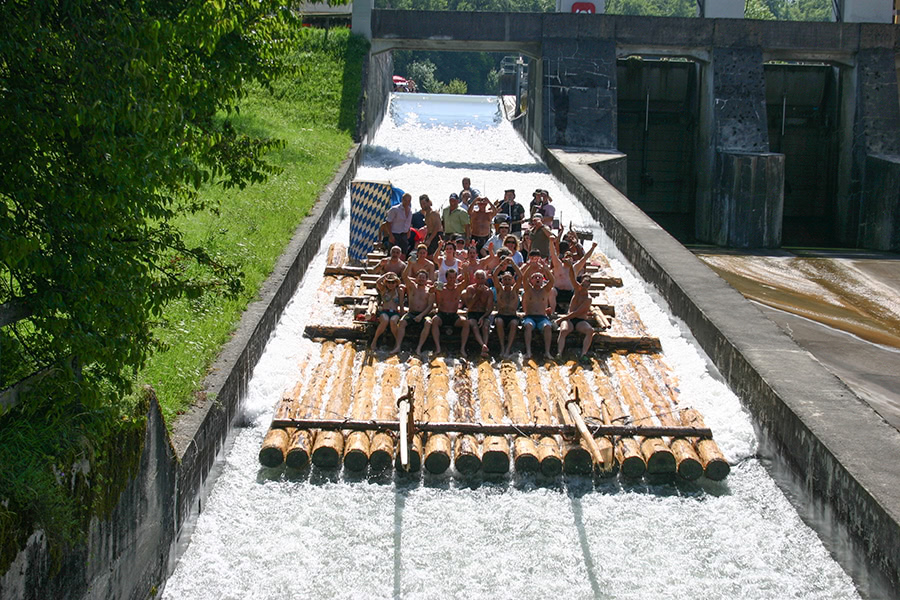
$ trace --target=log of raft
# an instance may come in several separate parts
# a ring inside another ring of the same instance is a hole
[[[503,361],[500,365],[500,374],[501,384],[504,392],[506,412],[514,423],[525,423],[530,421],[518,380],[518,370],[515,364],[509,361]],[[531,437],[520,435],[513,438],[513,448],[514,464],[517,472],[525,473],[537,471],[540,465],[536,443]]]
[[[475,406],[473,400],[472,389],[468,365],[460,361],[455,365],[453,383],[457,398],[456,407],[456,421],[472,423],[476,420]],[[454,459],[456,469],[462,474],[467,475],[475,473],[482,468],[482,454],[481,445],[475,435],[469,434],[461,434],[456,436],[455,442]]]
[[[336,376],[330,385],[330,393],[324,416],[328,418],[341,418],[345,417],[352,403],[353,382],[352,377],[356,351],[352,344],[345,344],[342,353]],[[344,449],[344,434],[340,431],[317,431],[314,436],[311,455],[312,463],[322,469],[330,469],[337,468],[340,464]]]
[[[375,385],[375,369],[371,355],[368,355],[364,364],[358,380],[354,396],[352,418],[361,420],[372,418],[372,402]],[[358,472],[363,471],[368,464],[371,438],[369,432],[363,431],[355,431],[348,434],[345,446],[343,460],[345,468]]]
[[[482,419],[488,423],[502,423],[504,415],[493,369],[489,361],[480,360],[478,367],[478,395],[481,401],[481,411]],[[483,443],[482,460],[482,467],[485,473],[492,474],[508,473],[510,460],[508,440],[502,436],[486,436]]]
[[[632,354],[627,358],[640,379],[645,396],[649,399],[654,412],[662,425],[676,427],[682,425],[680,417],[671,403],[667,393],[663,392],[649,371],[641,355]],[[675,437],[670,442],[670,447],[676,460],[676,471],[683,478],[687,480],[696,480],[705,473],[698,455],[691,442],[682,437]]]
[[[449,391],[449,374],[446,364],[442,358],[433,359],[429,366],[428,385],[425,392],[424,421],[449,421],[450,410],[447,398]],[[436,474],[444,473],[449,467],[451,460],[451,440],[447,434],[429,434],[425,446],[425,453],[424,466],[430,472]]]
[[[413,398],[413,419],[420,422],[423,418],[425,398],[425,385],[421,360],[412,357],[409,362],[410,366],[406,376],[406,386],[412,390]],[[421,469],[423,448],[421,433],[417,433],[412,436],[408,450],[409,472],[417,472]],[[400,452],[396,452],[395,467],[398,471],[402,469]]]
[[[278,428],[270,426],[261,446],[258,457],[261,464],[266,467],[273,468],[283,464],[290,442],[291,437],[294,432],[295,428]],[[284,394],[274,412],[273,419],[290,418],[295,412],[303,386],[304,379],[302,375],[305,369],[305,363],[300,365],[300,378],[291,391]]]
[[[526,394],[533,419],[538,424],[551,425],[551,410],[549,406],[549,397],[543,390],[537,363],[533,360],[528,360],[525,366],[526,382]],[[554,477],[560,474],[562,470],[562,460],[558,440],[553,436],[536,436],[537,444],[537,457],[540,463],[540,469],[543,475],[550,477]]]
[[[381,392],[378,404],[377,415],[379,419],[391,419],[396,418],[397,411],[396,398],[394,390],[400,382],[400,373],[397,364],[397,357],[390,357],[381,379]],[[373,436],[370,446],[369,464],[372,470],[376,472],[384,471],[392,464],[394,457],[394,436],[386,432],[378,432]]]
[[[730,471],[730,466],[718,445],[713,439],[698,439],[692,441],[704,470],[704,475],[709,479],[717,481],[725,479]],[[655,368],[662,378],[663,382],[661,389],[667,393],[672,405],[677,408],[680,403],[680,392],[677,379],[670,368],[659,354],[652,354],[646,358]],[[707,427],[700,413],[694,409],[680,410],[679,419],[682,426],[697,427]]]
[[[327,341],[323,346],[321,360],[314,370],[310,378],[311,383],[305,391],[297,409],[298,415],[308,418],[318,414],[318,409],[321,404],[321,398],[328,381],[328,376],[336,344]],[[311,432],[303,429],[297,429],[292,433],[290,442],[285,458],[285,464],[289,467],[300,470],[309,464],[309,455],[311,447]]]
[[[336,242],[330,245],[327,251],[326,260],[326,267],[340,267],[345,265],[348,259],[348,250],[346,245],[342,243]]]
[[[643,399],[634,383],[626,363],[620,355],[614,354],[608,358],[619,383],[621,397],[629,410],[632,421],[635,425],[653,425],[654,421],[650,412],[644,404]],[[659,437],[645,437],[638,440],[647,466],[647,473],[651,475],[667,475],[674,474],[676,469],[675,457],[666,443]]]
[[[599,361],[592,359],[592,371],[594,375],[594,384],[597,395],[601,398],[601,408],[604,423],[611,425],[622,425],[628,422],[629,418],[626,414],[616,394],[611,385],[607,374]],[[623,476],[631,478],[641,478],[646,471],[646,464],[637,441],[634,437],[623,436],[618,438],[615,445],[616,451],[616,461]]]
[[[304,328],[304,335],[308,338],[314,339],[321,338],[332,340],[360,340],[368,337],[371,331],[371,323],[364,324],[344,325],[338,325],[332,326],[309,324]]]
[[[730,471],[730,466],[715,441],[711,439],[700,439],[695,442],[695,447],[704,470],[704,475],[709,479],[716,481],[724,480],[728,475]],[[685,425],[694,426],[705,427],[704,421],[699,412],[694,409],[687,409],[681,412],[682,421]]]
[[[648,353],[660,352],[661,344],[657,337],[636,337],[622,336],[606,332],[596,332],[593,339],[593,345],[596,350],[609,351],[624,351]],[[370,321],[362,321],[352,325],[326,325],[308,324],[304,330],[304,336],[313,339],[346,340],[357,340],[369,338],[373,330],[374,322]],[[455,329],[452,334],[442,336],[442,342],[454,343],[459,337],[459,333]],[[576,345],[580,343],[574,335],[569,335],[567,342],[572,345]],[[498,349],[496,337],[492,335],[488,346]],[[367,314],[374,313],[374,309],[367,309]]]
[[[596,400],[592,387],[588,382],[583,367],[576,365],[570,377],[573,387],[577,391],[583,416],[586,421],[601,424],[607,424],[600,408],[600,403]],[[599,470],[600,474],[604,476],[612,476],[618,471],[618,465],[615,459],[614,445],[608,437],[599,437],[595,439],[596,448],[603,457],[603,463]],[[589,444],[590,440],[585,440]]]
[[[576,436],[568,439],[564,437],[562,446],[563,464],[563,471],[568,474],[591,474],[593,467],[593,462],[589,451],[580,442]],[[573,422],[565,406],[569,398],[569,391],[568,386],[561,376],[559,368],[550,367],[550,397],[556,419],[561,423],[572,426]]]

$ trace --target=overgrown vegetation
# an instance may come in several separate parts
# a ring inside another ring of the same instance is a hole
[[[276,261],[302,218],[306,215],[352,145],[360,94],[362,65],[367,49],[364,41],[345,30],[304,29],[299,51],[293,57],[299,74],[275,81],[272,93],[257,87],[242,101],[240,115],[234,118],[236,130],[286,141],[283,147],[266,156],[281,172],[264,183],[241,190],[225,190],[210,185],[203,188],[200,195],[219,206],[217,211],[207,210],[176,221],[189,243],[206,245],[229,262],[240,265],[244,291],[229,298],[210,290],[196,297],[177,299],[166,306],[154,332],[166,349],[151,356],[137,380],[154,386],[167,422],[189,406],[207,370]]]
[[[58,383],[45,382],[50,385],[38,385],[32,398],[0,418],[0,488],[2,495],[0,506],[0,573],[4,573],[33,531],[38,528],[44,532],[53,557],[58,558],[63,547],[81,541],[92,517],[108,517],[139,463],[149,397],[143,392],[136,403],[111,403],[91,409],[86,407],[57,401]]]
[[[225,185],[211,174],[207,182],[189,183],[190,211],[180,195],[163,221],[159,215],[145,215],[147,232],[161,226],[179,236],[182,249],[200,248],[226,270],[219,273],[190,253],[170,251],[163,268],[185,281],[195,281],[188,294],[171,297],[147,318],[148,336],[156,350],[136,377],[129,363],[119,374],[128,376],[128,383],[109,376],[96,362],[81,362],[81,370],[37,361],[19,371],[26,375],[32,366],[52,366],[18,406],[0,417],[0,573],[4,572],[29,535],[37,528],[44,530],[54,554],[82,538],[92,515],[108,515],[134,471],[142,444],[146,396],[123,394],[128,384],[149,382],[158,387],[164,414],[170,418],[189,405],[207,369],[296,228],[350,149],[356,125],[362,64],[367,50],[365,42],[342,31],[298,29],[286,53],[277,57],[283,68],[271,80],[247,83],[233,104],[211,114],[204,128],[227,133],[236,145],[247,144],[251,154],[240,159],[239,147],[228,155],[246,176],[245,183],[260,179],[250,173],[259,166],[259,175],[269,174],[268,181],[240,189],[243,185]],[[80,277],[93,277],[106,285],[126,267],[118,261],[93,260]],[[34,343],[22,326],[37,322],[30,318],[4,339]],[[57,211],[65,214],[70,196],[56,197],[42,196]],[[0,357],[4,364],[21,366],[7,350]],[[83,208],[71,215],[90,221],[92,213]],[[107,299],[91,310],[116,310]],[[0,238],[9,243],[8,232],[0,228]],[[10,206],[9,194],[2,190],[0,197]],[[236,279],[240,285],[228,286],[228,278]],[[99,302],[90,295],[79,302]],[[117,147],[124,152],[132,147],[124,144]],[[271,140],[258,145],[253,139]]]

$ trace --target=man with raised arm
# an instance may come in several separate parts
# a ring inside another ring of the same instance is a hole
[[[423,242],[417,245],[414,257],[410,259],[402,274],[403,281],[408,285],[412,274],[417,274],[419,270],[426,270],[429,281],[434,281],[436,276],[436,267],[434,263],[427,258],[428,254],[428,250]]]
[[[394,352],[398,351],[408,326],[422,324],[421,331],[416,349],[416,354],[421,354],[423,345],[430,330],[430,321],[428,317],[434,306],[435,298],[428,272],[424,269],[419,269],[415,275],[415,279],[410,279],[407,275],[408,271],[404,273],[404,278],[407,288],[409,310],[400,320],[398,326],[398,340]]]
[[[565,339],[573,330],[584,335],[581,353],[582,357],[587,355],[593,340],[595,330],[588,320],[591,315],[591,299],[589,295],[589,290],[591,281],[590,274],[586,273],[580,276],[576,276],[576,271],[571,261],[566,261],[565,265],[568,272],[568,276],[574,283],[574,294],[569,305],[568,312],[559,317],[556,322],[559,327],[559,333],[557,347],[557,356],[561,356],[565,347]]]
[[[550,251],[551,266],[555,279],[555,287],[557,292],[556,301],[556,311],[561,314],[569,311],[569,304],[572,299],[575,287],[569,275],[569,268],[566,263],[573,263],[574,270],[577,276],[582,273],[593,252],[597,246],[595,241],[590,249],[582,258],[574,262],[574,257],[568,252],[565,257],[561,258],[556,244],[551,244]]]
[[[390,248],[389,256],[381,260],[373,271],[377,274],[382,274],[390,272],[400,276],[406,268],[407,264],[402,258],[402,249],[397,245]]]
[[[501,357],[508,357],[511,353],[511,346],[514,340],[519,322],[517,313],[519,306],[519,292],[521,288],[522,273],[511,257],[507,256],[503,258],[494,270],[492,276],[495,287],[497,313],[494,319],[495,326],[500,343],[501,351]],[[504,333],[508,330],[508,334]]]
[[[375,351],[378,339],[389,325],[396,341],[396,346],[399,347],[399,336],[398,323],[403,314],[404,300],[404,292],[400,284],[400,278],[396,273],[388,272],[380,277],[376,282],[377,300],[377,312],[378,324],[370,348]]]
[[[495,205],[487,198],[480,197],[475,199],[469,210],[471,233],[472,237],[476,243],[476,249],[480,254],[484,245],[491,236],[492,232],[491,228],[493,219],[497,212]]]
[[[468,327],[463,329],[461,339],[461,355],[465,358],[469,329],[473,332],[475,338],[481,348],[481,355],[485,357],[489,354],[487,343],[490,324],[490,318],[494,305],[494,297],[492,291],[487,285],[487,275],[484,270],[478,269],[474,275],[474,282],[463,291],[461,298],[467,313]]]
[[[545,354],[546,358],[552,358],[551,347],[552,324],[549,317],[552,313],[555,302],[553,289],[554,277],[551,270],[540,260],[540,255],[536,254],[529,254],[529,261],[522,269],[524,292],[522,302],[523,310],[526,315],[522,322],[524,333],[526,351],[525,356],[530,359],[532,355],[531,345],[533,329],[542,332],[545,345]]]
[[[457,312],[459,308],[461,295],[465,285],[457,281],[457,271],[451,268],[445,272],[446,283],[435,285],[435,294],[437,313],[431,320],[431,327],[432,335],[435,345],[435,351],[438,355],[441,351],[440,344],[440,327],[444,325],[463,329],[464,335],[468,335],[468,320],[460,317]]]

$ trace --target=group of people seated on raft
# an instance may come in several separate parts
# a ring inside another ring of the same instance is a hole
[[[427,193],[419,196],[420,211],[412,211],[412,195],[404,194],[400,203],[389,210],[385,220],[381,224],[380,231],[384,247],[399,246],[404,257],[420,242],[425,243],[430,256],[434,256],[442,242],[455,236],[462,236],[466,242],[474,240],[478,254],[485,257],[488,253],[487,246],[493,242],[495,252],[503,245],[503,236],[512,235],[526,243],[536,242],[539,249],[547,251],[549,229],[555,223],[556,211],[547,190],[537,189],[533,192],[527,215],[525,207],[516,200],[515,189],[506,190],[502,201],[495,203],[480,194],[478,190],[471,187],[470,178],[463,178],[461,192],[449,194],[448,205],[439,212],[435,210]],[[528,229],[535,217],[539,217],[546,231]],[[527,240],[522,233],[529,233]]]
[[[370,347],[374,350],[380,338],[389,327],[396,341],[391,353],[398,352],[409,325],[421,326],[416,353],[421,354],[430,332],[437,353],[441,352],[441,327],[459,328],[461,341],[460,354],[464,357],[470,336],[474,338],[484,356],[488,355],[488,344],[491,325],[496,329],[502,357],[510,356],[519,325],[524,331],[525,357],[532,357],[532,335],[536,329],[543,337],[546,357],[551,358],[553,326],[558,326],[557,356],[562,355],[568,335],[574,331],[583,334],[582,356],[589,351],[596,330],[591,323],[590,274],[584,270],[596,244],[586,251],[573,231],[553,233],[545,220],[553,215],[536,211],[528,222],[523,210],[504,213],[508,218],[497,219],[497,207],[476,193],[466,214],[489,214],[487,235],[475,235],[471,220],[466,220],[463,232],[447,231],[446,226],[456,227],[453,218],[459,209],[459,195],[451,193],[449,210],[444,209],[444,219],[436,220],[427,196],[421,196],[425,233],[408,259],[399,240],[406,240],[402,229],[391,230],[391,214],[386,222],[390,247],[389,256],[376,265],[375,272],[381,275],[376,283],[378,324]],[[539,189],[534,193],[539,207],[551,200],[540,198],[547,193]],[[514,202],[515,192],[507,189],[506,197]],[[468,191],[468,179],[463,179],[464,192]],[[401,206],[410,202],[407,193]]]

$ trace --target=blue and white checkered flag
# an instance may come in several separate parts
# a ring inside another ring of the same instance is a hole
[[[378,238],[378,232],[381,222],[385,219],[387,212],[391,205],[392,189],[390,182],[371,182],[354,180],[351,184],[350,244],[348,252],[350,260],[356,263],[364,263],[367,255],[373,248]]]

